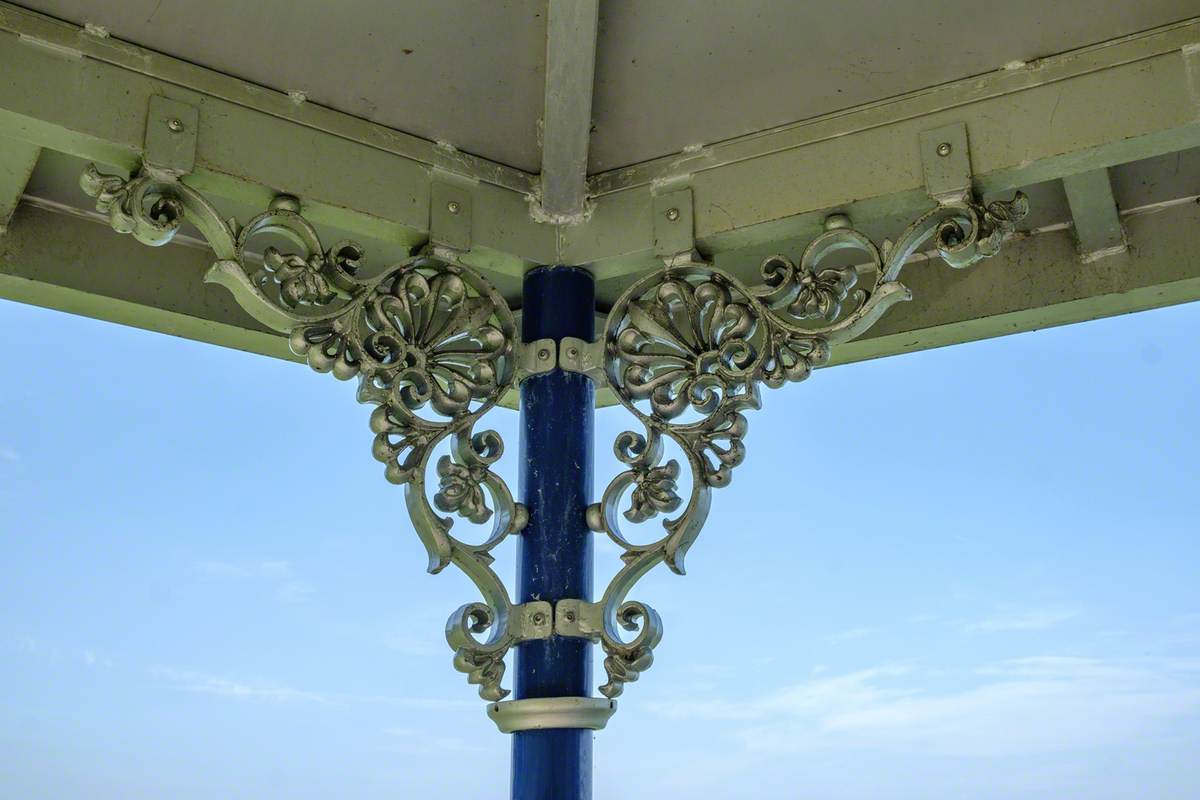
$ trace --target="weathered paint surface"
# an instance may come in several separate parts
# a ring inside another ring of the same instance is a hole
[[[592,492],[594,386],[585,375],[557,370],[528,378],[521,385],[521,469],[519,495],[529,512],[529,522],[518,540],[517,602],[574,598],[591,600],[593,577],[593,542],[584,517]],[[512,795],[515,800],[583,800],[591,797],[592,731],[584,729],[521,731],[513,734]],[[593,336],[594,281],[588,272],[579,268],[536,268],[525,276],[522,333],[524,341],[572,336],[591,341]],[[591,686],[591,643],[584,639],[556,637],[519,644],[515,658],[515,698],[589,696]]]

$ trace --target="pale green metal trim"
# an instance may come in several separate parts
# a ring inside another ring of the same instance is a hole
[[[9,3],[0,3],[0,30],[15,34],[32,43],[39,43],[65,57],[82,57],[104,63],[204,95],[263,113],[412,161],[525,194],[535,189],[533,176],[521,170],[466,153],[309,102],[298,103],[286,93],[254,84],[113,38],[96,36],[82,28]]]
[[[903,121],[938,114],[942,112],[1132,64],[1162,55],[1179,55],[1200,42],[1200,16],[1161,27],[1030,62],[1010,65],[997,71],[952,82],[717,143],[594,175],[590,180],[592,194],[597,196],[676,179],[680,176],[718,169],[743,161],[753,160]],[[1015,120],[1003,119],[994,122],[1012,127]],[[977,173],[981,167],[990,172],[990,164],[976,164]]]
[[[93,37],[82,30],[0,3],[0,128],[1,135],[134,173],[142,162],[151,103],[161,97],[198,108],[195,168],[183,181],[210,197],[260,208],[280,191],[300,197],[311,221],[346,231],[360,238],[417,247],[428,239],[433,180],[457,180],[471,192],[476,209],[471,229],[475,249],[466,261],[483,269],[518,276],[530,265],[556,261],[557,231],[530,219],[528,195],[534,184],[531,176],[509,180],[511,169],[494,170],[485,161],[427,143],[417,150],[388,144],[420,139],[306,103],[298,106],[281,94],[114,40]]]
[[[600,280],[654,270],[654,194],[692,188],[696,245],[709,256],[754,245],[816,236],[829,210],[848,211],[858,224],[915,216],[927,201],[917,143],[920,132],[960,122],[969,129],[976,191],[995,192],[1200,145],[1197,99],[1200,21],[1195,19],[1131,37],[685,153],[593,178],[591,191],[599,193],[589,218],[574,227],[539,224],[529,218],[529,201],[536,179],[340,113],[291,100],[275,92],[0,3],[0,64],[7,79],[0,86],[0,135],[133,171],[142,158],[150,98],[162,96],[199,107],[196,167],[184,182],[209,196],[261,207],[280,191],[299,196],[313,223],[334,226],[362,239],[418,246],[428,239],[433,173],[442,172],[469,187],[472,195],[471,250],[465,262],[486,272],[516,276],[536,263],[590,264]],[[763,192],[766,185],[790,187],[784,192]]]
[[[955,272],[935,261],[910,270],[905,283],[923,296],[941,298],[937,303],[901,304],[866,334],[835,349],[830,364],[850,363],[1186,302],[1200,300],[1200,208],[1191,197],[1157,212],[1124,216],[1130,248],[1126,253],[1081,265],[1071,231],[1063,228],[1012,241],[983,268]],[[199,283],[212,258],[207,250],[177,245],[149,250],[126,237],[114,237],[106,224],[23,205],[15,214],[7,237],[0,238],[0,297],[292,361],[285,337],[263,329],[217,289]],[[601,404],[612,404],[611,392],[600,390]],[[515,395],[501,402],[514,408]]]
[[[556,697],[552,698],[532,698],[491,703],[488,707],[488,714],[502,733],[511,733],[524,730],[562,729],[579,729],[602,730],[617,709],[617,701],[606,698],[584,697]]]
[[[0,235],[3,235],[13,214],[16,209],[40,154],[41,148],[24,142],[0,138]]]
[[[1108,168],[1102,168],[1066,177],[1062,180],[1070,208],[1080,255],[1085,260],[1092,260],[1122,252],[1126,247],[1124,232],[1114,197]]]
[[[7,235],[0,239],[0,297],[56,310],[291,361],[304,360],[290,352],[287,338],[256,323],[224,290],[201,282],[213,259],[208,248],[181,246],[146,248],[129,237],[116,237],[107,225],[88,219],[22,204],[14,215]]]
[[[801,239],[819,234],[824,217],[833,210],[848,213],[857,222],[911,217],[928,202],[918,140],[922,132],[960,122],[969,132],[974,189],[987,195],[1200,145],[1200,83],[1194,79],[1200,52],[1187,46],[1200,40],[1200,18],[1154,31],[684,153],[592,178],[593,212],[587,226],[563,229],[563,261],[590,264],[602,280],[653,269],[652,195],[660,184],[691,185],[694,201],[696,243],[703,253],[715,254],[784,239]],[[782,187],[788,191],[764,191],[764,187]]]
[[[542,165],[540,179],[540,206],[534,213],[547,222],[569,224],[582,223],[588,189],[587,176],[598,24],[599,0],[549,0],[547,8],[546,72],[542,126]]]
[[[856,362],[1135,312],[1200,300],[1200,206],[1195,198],[1185,198],[1171,206],[1123,216],[1129,250],[1097,261],[1080,263],[1073,234],[1066,227],[1011,241],[983,268],[967,271],[953,271],[935,261],[910,270],[907,281],[914,293],[939,298],[936,303],[900,305],[865,336],[834,349],[831,365]]]

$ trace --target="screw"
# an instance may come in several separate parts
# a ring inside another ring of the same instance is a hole
[[[537,355],[539,360],[545,360],[549,359],[550,355],[550,350],[543,348],[538,351]]]
[[[937,146],[936,151],[939,156],[944,157],[948,156],[952,151],[952,145],[948,142],[942,142]]]
[[[577,348],[572,347],[567,350],[567,356],[573,359],[578,356],[578,352]]]
[[[171,132],[177,133],[182,132],[185,128],[184,124],[179,118],[172,118],[167,121],[166,125]]]
[[[679,219],[680,215],[678,208],[671,208],[666,211],[665,217],[670,221],[675,221]]]
[[[542,612],[538,612],[532,615],[532,622],[536,625],[542,625],[546,620],[545,616]]]
[[[456,201],[450,201],[447,205],[447,209],[450,213],[455,215],[459,213],[461,209],[460,204]]]
[[[567,611],[564,616],[567,622],[574,622],[575,618],[574,612]]]

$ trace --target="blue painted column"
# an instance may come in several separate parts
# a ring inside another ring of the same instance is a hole
[[[557,370],[527,378],[521,383],[520,498],[529,510],[529,523],[518,540],[517,602],[577,598],[590,601],[593,581],[592,537],[584,518],[592,493],[594,386],[585,375]],[[512,761],[512,800],[591,800],[593,731],[584,729],[522,730],[513,734]],[[540,267],[525,274],[522,310],[523,341],[571,336],[592,342],[594,331],[594,280],[588,271],[572,267]],[[515,657],[515,699],[590,695],[591,684],[591,644],[584,639],[555,637],[519,644]]]

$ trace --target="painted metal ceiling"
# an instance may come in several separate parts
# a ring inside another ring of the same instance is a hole
[[[648,0],[605,0],[601,3],[589,171],[606,171],[761,130],[830,113],[1177,21],[1200,13],[1199,0],[1144,0],[1122,3],[1087,0],[1021,0],[968,6],[946,0],[844,0],[835,4],[789,3],[766,0],[659,2]],[[22,5],[72,23],[102,26],[117,38],[277,90],[303,92],[310,101],[533,173],[541,161],[538,131],[543,99],[546,17],[544,0],[401,2],[393,0],[254,0],[209,0],[202,4],[183,0],[22,0]]]

